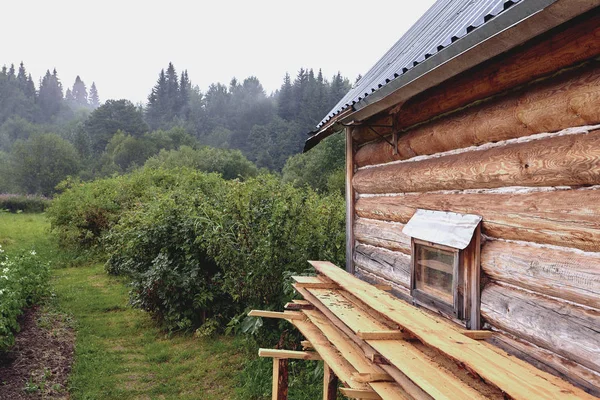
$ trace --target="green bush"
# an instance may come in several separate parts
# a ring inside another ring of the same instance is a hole
[[[41,262],[34,251],[24,252],[13,257],[9,258],[0,245],[0,351],[7,349],[14,344],[14,334],[20,328],[17,319],[24,308],[38,301],[47,294],[50,275],[49,266]]]
[[[0,210],[6,210],[13,213],[21,212],[34,213],[44,212],[51,202],[48,198],[42,196],[30,195],[6,194],[0,194]]]

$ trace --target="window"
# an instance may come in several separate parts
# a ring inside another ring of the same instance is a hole
[[[479,267],[480,225],[481,217],[477,216],[422,210],[418,210],[402,231],[412,237],[412,257],[411,294],[415,303],[438,312],[472,329],[479,329]]]

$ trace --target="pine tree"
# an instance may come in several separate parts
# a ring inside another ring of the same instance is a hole
[[[96,87],[95,82],[93,82],[91,86],[89,95],[88,104],[94,109],[100,106],[100,101],[98,91]]]
[[[62,85],[60,82],[56,69],[55,68],[51,75],[48,69],[40,84],[38,100],[40,108],[42,120],[48,122],[60,112],[63,96]]]
[[[279,92],[278,97],[278,115],[282,118],[286,120],[291,120],[295,117],[294,94],[290,76],[287,72],[284,78],[284,82]]]
[[[74,97],[70,89],[68,87],[67,90],[65,93],[65,100],[68,102],[72,102],[74,101]]]
[[[11,79],[16,79],[15,70],[14,64],[11,64],[10,69],[8,71],[8,78]]]
[[[34,99],[36,98],[36,91],[34,82],[32,78],[31,74],[28,74],[26,87],[24,91],[25,95],[29,98]]]
[[[168,113],[165,117],[167,122],[172,120],[177,114],[178,116],[180,110],[179,107],[181,105],[179,99],[179,79],[174,66],[170,61],[166,73],[167,102],[167,107]]]
[[[161,127],[168,112],[167,82],[164,69],[163,68],[159,74],[159,77],[148,98],[148,104],[146,110],[146,118],[148,123],[152,129],[157,129]]]
[[[23,62],[21,62],[19,68],[17,76],[17,81],[20,89],[24,92],[26,91],[27,85],[27,74]]]
[[[189,113],[189,103],[190,93],[192,89],[187,70],[186,70],[181,73],[179,88],[178,104],[177,107],[179,111],[179,115],[186,120]]]
[[[73,85],[72,94],[73,99],[76,104],[82,106],[88,106],[88,94],[87,89],[85,83],[81,80],[80,76],[77,76]]]

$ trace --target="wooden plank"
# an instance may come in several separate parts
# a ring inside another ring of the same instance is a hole
[[[501,349],[533,365],[542,370],[567,380],[585,390],[589,393],[600,398],[600,374],[580,365],[557,354],[541,348],[523,340],[516,340],[504,334],[497,334],[491,340],[490,346],[497,346]]]
[[[600,310],[589,309],[499,284],[487,284],[482,293],[482,315],[489,324],[522,339],[574,361],[595,371],[600,373]]]
[[[394,383],[386,382],[373,382],[369,384],[371,387],[381,398],[386,399],[409,400],[414,400],[415,398],[411,396],[404,390]]]
[[[311,309],[313,306],[309,304],[301,304],[294,302],[289,302],[283,307],[287,310],[297,311],[305,309]]]
[[[338,287],[338,285],[332,282],[324,280],[322,278],[315,276],[292,276],[292,280],[293,279],[297,286],[307,288],[317,288],[330,289],[334,289]]]
[[[566,249],[542,248],[531,245],[498,241],[488,241],[482,249],[481,268],[490,278],[543,294],[563,299],[598,309],[600,309],[600,253],[583,253]]]
[[[251,310],[248,314],[248,316],[255,317],[263,317],[267,318],[286,319],[291,320],[298,319],[303,319],[304,317],[302,313],[298,312],[291,311],[279,312],[260,310]]]
[[[355,248],[354,259],[356,265],[369,272],[407,288],[410,288],[411,257],[409,255],[359,243]]]
[[[467,330],[463,332],[463,334],[468,337],[475,340],[485,340],[489,339],[494,336],[494,332],[493,331],[485,330]]]
[[[393,340],[366,340],[367,344],[388,360],[412,382],[422,389],[428,396],[438,399],[455,399],[459,398],[482,399],[482,395],[452,375],[440,369],[439,365],[408,342]],[[317,289],[307,289],[313,296],[357,335],[361,328],[368,327],[385,330],[386,326],[373,317],[359,305],[348,300],[339,293],[332,291],[325,291]],[[401,383],[403,389],[410,391],[414,389]],[[418,397],[423,398],[422,394]],[[318,308],[317,304],[313,303]]]
[[[357,382],[365,383],[382,382],[394,382],[393,378],[387,373],[360,373],[358,372],[353,375],[353,380]]]
[[[403,233],[404,224],[397,223],[393,223],[371,219],[358,218],[355,220],[354,229],[355,239],[361,243],[384,248],[394,251],[398,251],[410,255],[411,247],[411,238]]]
[[[304,340],[300,342],[301,346],[305,349],[314,349],[314,347],[310,342],[309,340]]]
[[[347,388],[340,388],[340,392],[345,396],[352,399],[382,399],[377,393],[370,389],[368,390],[363,390]]]
[[[323,400],[337,400],[338,384],[338,378],[328,364],[324,363],[324,368],[323,391]]]
[[[388,291],[388,292],[393,290],[393,288],[391,285],[387,284],[374,284],[373,286],[379,290]]]
[[[600,164],[594,161],[600,159],[600,129],[584,134],[558,136],[521,143],[514,143],[503,146],[411,162],[390,164],[357,171],[353,179],[353,189],[359,193],[389,193],[422,192],[445,190],[496,188],[508,186],[571,186],[600,184]]]
[[[320,360],[322,359],[319,354],[315,352],[297,351],[277,349],[271,349],[259,348],[259,357],[275,358],[282,359],[291,359],[314,360]]]
[[[469,370],[475,372],[487,382],[499,388],[511,397],[520,399],[539,398],[593,398],[581,390],[567,383],[554,380],[552,376],[536,369],[515,362],[489,349],[479,342],[466,337],[456,328],[441,319],[435,318],[412,306],[401,301],[386,293],[377,290],[328,262],[310,261],[311,265],[320,273],[336,282],[343,288],[349,291],[373,310],[380,313],[409,331],[425,344],[463,365]],[[390,358],[399,352],[392,353],[378,345],[384,341],[372,341],[372,346],[393,363],[398,362]],[[394,341],[395,346],[402,345],[408,347],[410,342],[402,342]]]
[[[368,331],[360,331],[360,330],[356,332],[357,336],[364,340],[403,340],[410,339],[413,337],[410,335],[408,335],[404,332],[400,330],[390,330]]]
[[[569,127],[596,124],[600,122],[600,111],[596,105],[600,100],[600,69],[597,61],[593,61],[590,65],[565,72],[540,82],[536,82],[516,92],[465,109],[414,128],[400,136],[398,140],[398,153],[394,154],[391,146],[383,140],[368,144],[358,149],[355,156],[355,162],[358,167],[407,159],[417,156],[433,154],[545,132],[555,132]]]
[[[272,393],[272,400],[287,400],[288,396],[288,359],[280,359],[274,358],[273,361]]]
[[[600,190],[560,190],[526,193],[482,193],[442,194],[430,193],[360,198],[356,204],[356,213],[362,217],[395,221],[405,223],[411,218],[417,208],[481,215],[483,219],[482,224],[483,233],[491,237],[556,245],[566,247],[573,247],[588,251],[598,251],[600,247]]]
[[[391,111],[398,116],[397,127],[402,128],[409,127],[450,111],[458,109],[468,104],[505,91],[555,72],[579,62],[593,58],[600,54],[600,44],[598,40],[600,29],[600,14],[595,10],[588,18],[575,20],[565,26],[554,30],[510,51],[484,62],[473,68],[428,90],[421,92],[404,103],[396,110]],[[372,139],[376,136],[357,133],[354,137],[355,142],[360,144]],[[381,113],[381,118],[387,118],[387,114]],[[377,119],[369,122],[377,123]]]

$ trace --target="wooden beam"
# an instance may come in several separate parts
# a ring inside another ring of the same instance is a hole
[[[381,397],[377,393],[372,390],[363,390],[348,388],[340,388],[340,392],[345,396],[352,399],[376,399],[381,400]]]
[[[327,262],[311,261],[316,270],[339,284],[343,289],[352,293],[374,312],[380,313],[412,333],[424,344],[457,362],[463,364],[465,368],[476,373],[487,382],[497,387],[513,398],[554,398],[575,399],[579,398],[592,399],[587,393],[569,384],[539,370],[532,366],[527,366],[492,351],[481,342],[465,337],[460,330],[442,319],[434,317],[388,294],[375,289],[332,264]],[[398,357],[399,349],[390,350],[385,348],[390,345],[398,346],[403,344],[408,348],[410,342],[390,341],[370,341],[371,345],[394,364],[405,361]],[[418,374],[415,378],[422,379],[422,375]]]
[[[374,287],[380,290],[387,291],[389,291],[388,292],[393,290],[393,288],[391,285],[387,284],[373,284]]]
[[[297,351],[286,350],[276,349],[270,349],[260,348],[258,353],[260,357],[284,359],[291,359],[314,360],[320,360],[322,359],[319,354],[315,352]]]
[[[260,317],[280,319],[294,320],[295,319],[304,319],[303,313],[291,311],[279,312],[260,310],[251,310],[248,314],[248,316],[255,317]]]
[[[464,330],[463,334],[468,337],[475,340],[486,340],[492,337],[493,337],[494,333],[493,331],[485,330]]]
[[[283,307],[287,310],[298,311],[305,309],[310,309],[314,308],[312,305],[308,304],[301,304],[294,302],[289,302]]]
[[[287,400],[288,396],[288,359],[280,359],[274,358],[273,361],[272,393],[272,400]]]
[[[359,242],[355,247],[354,258],[355,264],[365,270],[388,281],[391,281],[408,289],[410,288],[411,259],[410,255],[395,251],[389,251],[386,249],[365,245]]]
[[[346,127],[345,131],[346,145],[346,152],[345,159],[346,163],[345,188],[346,218],[346,270],[350,273],[354,273],[353,257],[354,249],[354,206],[355,196],[352,182],[355,168],[354,165],[354,147],[351,127]]]
[[[417,156],[428,155],[464,148],[546,132],[554,132],[575,126],[592,125],[600,122],[600,110],[595,106],[600,100],[600,67],[596,60],[589,65],[571,70],[525,87],[517,92],[479,104],[419,126],[401,135],[398,140],[398,153],[394,154],[392,147],[384,140],[371,143],[359,148],[355,156],[355,163],[359,167],[407,159]]]
[[[412,336],[400,330],[381,330],[379,331],[358,331],[356,332],[359,337],[364,340],[404,340],[412,338]]]
[[[522,143],[518,142],[482,150],[425,159],[420,161],[389,164],[357,171],[353,179],[353,189],[360,193],[375,194],[472,189],[485,189],[512,186],[575,186],[600,184],[600,164],[593,162],[600,158],[600,130],[586,133],[550,137]]]
[[[338,378],[328,364],[324,362],[323,396],[323,400],[337,400],[338,384]]]
[[[358,373],[358,372],[353,375],[353,380],[357,382],[365,383],[380,382],[394,382],[393,378],[387,373]]]
[[[377,353],[373,353],[370,358],[373,363],[377,365],[390,365],[390,362],[384,357]]]
[[[304,340],[300,342],[301,346],[305,349],[314,349],[314,347],[309,340]]]
[[[355,240],[365,244],[385,248],[394,251],[398,251],[410,255],[411,251],[411,238],[403,233],[404,224],[382,221],[373,219],[359,218],[355,218],[354,227]]]
[[[429,193],[359,198],[356,204],[356,214],[362,217],[406,223],[418,208],[481,215],[483,219],[482,230],[485,235],[496,238],[549,244],[565,247],[572,247],[588,251],[597,252],[600,247],[600,190],[560,190],[556,191],[521,192],[441,194]],[[518,265],[528,266],[530,258],[526,253],[533,252],[539,258],[545,254],[546,249],[537,250],[528,248],[518,250],[516,245],[510,245],[514,248],[515,258],[511,262],[516,261],[516,257],[525,257]],[[484,247],[481,262],[490,266],[490,255],[486,256]],[[550,263],[552,259],[551,254],[563,257],[560,253],[549,251],[545,263]],[[585,262],[576,261],[571,268],[577,267]],[[598,262],[594,261],[591,268],[597,268]],[[583,261],[586,257],[574,259]]]

